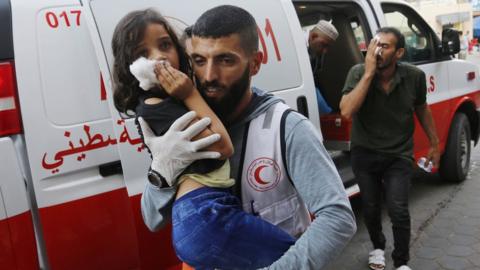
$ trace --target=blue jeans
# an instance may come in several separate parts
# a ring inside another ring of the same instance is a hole
[[[328,104],[324,98],[322,94],[320,89],[316,87],[316,91],[317,103],[320,115],[327,114],[332,112],[332,109]]]
[[[295,243],[295,239],[279,228],[257,217],[242,211],[238,198],[232,195],[225,189],[203,187],[186,194],[174,202],[172,215],[173,229],[173,244],[177,255],[180,259],[196,269],[210,269],[219,268],[223,270],[230,269],[255,269],[268,266],[278,259]]]
[[[359,147],[354,147],[351,152],[352,164],[352,168],[360,188],[362,200],[365,223],[374,247],[374,249],[385,249],[385,244],[386,240],[382,230],[381,211],[382,193],[385,197],[389,216],[391,220],[394,240],[394,249],[392,255],[395,267],[406,265],[409,259],[409,248],[411,223],[408,206],[408,199],[410,183],[413,173],[413,162],[406,159],[380,153]]]

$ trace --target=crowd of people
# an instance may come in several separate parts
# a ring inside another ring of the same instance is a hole
[[[258,49],[257,24],[250,13],[236,6],[224,5],[207,10],[179,39],[164,17],[152,9],[135,11],[128,14],[117,24],[112,41],[114,60],[113,77],[115,106],[122,113],[135,112],[139,132],[152,157],[147,184],[141,200],[141,209],[145,224],[154,231],[172,222],[173,245],[178,258],[195,269],[322,269],[338,255],[356,232],[355,217],[341,179],[322,141],[322,137],[307,118],[289,108],[281,99],[251,85],[251,80],[261,69],[262,54]],[[353,119],[351,153],[353,170],[361,190],[366,224],[373,246],[368,258],[368,268],[385,269],[385,240],[381,225],[381,197],[385,196],[394,236],[394,250],[392,254],[395,269],[409,270],[410,218],[408,208],[408,191],[413,168],[413,134],[415,113],[430,140],[431,148],[427,158],[437,165],[440,157],[436,132],[426,98],[425,74],[416,67],[399,62],[404,52],[405,38],[396,28],[381,28],[369,45],[364,63],[352,67],[346,79],[339,111],[344,117]],[[309,32],[307,45],[313,72],[323,68],[323,58],[339,35],[332,23],[321,19]],[[275,185],[255,185],[257,171],[266,166],[274,167],[277,174]],[[329,113],[333,110],[323,99],[321,86],[317,84],[315,89],[320,113]]]

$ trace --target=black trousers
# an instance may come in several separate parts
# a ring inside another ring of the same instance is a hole
[[[363,206],[364,216],[365,221],[374,249],[385,249],[385,244],[386,240],[382,231],[381,212],[382,194],[384,194],[386,201],[389,216],[391,220],[394,239],[394,249],[392,256],[394,262],[394,266],[398,267],[407,263],[409,259],[409,249],[411,224],[408,206],[409,189],[411,180],[413,173],[413,163],[409,160],[380,153],[359,147],[354,147],[351,152],[352,168],[360,188]]]

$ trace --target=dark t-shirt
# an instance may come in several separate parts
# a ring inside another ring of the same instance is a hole
[[[314,79],[315,86],[321,89],[322,88],[320,82],[320,73],[322,69],[322,56],[317,56],[309,46],[308,50],[312,72]],[[320,93],[323,94],[321,90],[320,91]]]
[[[139,102],[136,108],[136,117],[142,117],[149,125],[156,136],[160,136],[167,132],[174,121],[189,111],[182,102],[170,97],[167,98],[158,104],[151,105],[144,102],[147,98],[154,97],[150,93],[145,93],[139,97]],[[225,161],[216,159],[205,159],[193,162],[190,166],[185,169],[183,173],[192,173],[205,174],[221,167]],[[143,141],[143,134],[139,127],[138,121],[136,118],[135,122]]]
[[[380,152],[410,159],[413,157],[413,150],[414,116],[415,107],[426,103],[426,84],[425,73],[413,65],[398,62],[392,83],[388,94],[383,91],[376,78],[373,79],[364,102],[353,118],[352,135],[352,147],[359,146]],[[364,64],[360,64],[351,68],[347,77],[343,91],[344,95],[353,90],[364,74]]]

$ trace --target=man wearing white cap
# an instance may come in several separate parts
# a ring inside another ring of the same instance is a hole
[[[338,36],[338,32],[334,26],[329,22],[325,20],[321,20],[309,31],[308,40],[308,49],[310,57],[310,61],[312,66],[312,70],[314,75],[320,70],[322,69],[324,55],[328,50],[330,46],[334,43]],[[319,109],[320,114],[330,113],[332,110],[328,104],[323,97],[317,79],[315,79],[317,97],[317,101]]]

